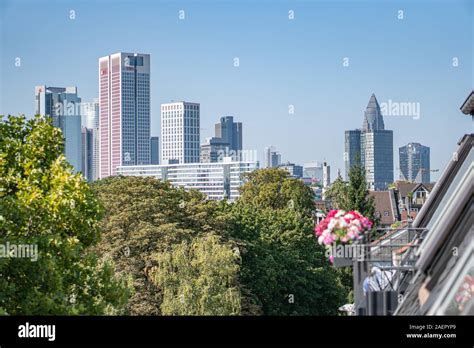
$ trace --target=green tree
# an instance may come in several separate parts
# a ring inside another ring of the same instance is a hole
[[[363,215],[375,221],[375,209],[373,197],[370,196],[363,167],[357,162],[349,170],[349,182],[344,182],[342,178],[338,177],[327,191],[325,195],[327,199],[331,200],[333,208],[348,211],[353,210],[357,210]]]
[[[282,169],[273,168],[267,169],[260,169],[244,175],[245,184],[240,189],[241,194],[240,201],[249,204],[259,207],[265,207],[275,209],[293,208],[307,215],[311,215],[314,209],[314,195],[311,189],[305,185],[302,181],[291,178],[288,172]]]
[[[192,263],[185,264],[184,257],[193,257],[193,263],[211,261],[215,264],[229,265],[229,259],[230,241],[223,232],[226,225],[225,215],[221,211],[227,210],[227,203],[209,201],[202,193],[193,190],[189,191],[174,187],[169,183],[152,178],[128,177],[111,177],[94,183],[94,187],[104,206],[107,213],[101,223],[103,239],[95,249],[104,258],[114,260],[116,273],[121,276],[128,276],[130,283],[134,290],[128,305],[128,312],[133,315],[188,314],[219,313],[220,309],[216,300],[220,296],[227,297],[233,286],[224,290],[224,284],[228,285],[233,282],[221,283],[221,276],[227,279],[234,279],[236,271],[230,266],[214,273],[200,274]],[[192,288],[194,294],[199,294],[199,301],[206,299],[206,303],[194,303],[180,312],[174,305],[172,295]],[[190,246],[198,248],[209,246],[220,252],[214,256],[221,259],[213,259],[207,254],[193,254]],[[181,275],[187,275],[181,281],[171,282],[170,265],[176,266]],[[211,282],[213,277],[216,284],[220,284],[208,298],[204,292],[208,290],[202,281]],[[223,236],[220,240],[208,239],[211,234]],[[226,314],[237,312],[226,307]],[[187,253],[182,259],[178,258],[178,253]],[[234,303],[232,297],[229,302]]]
[[[366,180],[364,168],[358,163],[354,164],[349,171],[349,182],[347,196],[347,205],[345,206],[345,210],[357,210],[363,215],[373,220],[375,219],[375,210],[374,201],[373,197],[369,196],[369,192]]]
[[[331,201],[331,206],[335,209],[343,209],[345,210],[348,205],[348,186],[346,182],[344,182],[342,178],[338,176],[325,193],[325,199]]]
[[[63,138],[60,130],[53,127],[50,119],[38,116],[27,121],[24,116],[9,116],[0,122],[0,246],[29,245],[37,248],[37,258],[22,258],[0,257],[0,312],[13,315],[108,314],[120,313],[127,299],[127,290],[122,281],[113,276],[112,266],[107,263],[101,263],[86,249],[97,243],[100,237],[97,223],[101,215],[100,206],[95,196],[80,174],[75,174],[63,155]]]
[[[239,315],[241,311],[239,285],[237,280],[239,269],[239,256],[237,248],[235,252],[227,245],[222,244],[218,236],[207,233],[207,235],[195,238],[190,242],[185,241],[172,246],[170,251],[165,251],[154,254],[153,258],[158,264],[151,269],[150,274],[152,281],[163,291],[162,298],[161,311],[163,315]]]
[[[312,198],[301,181],[288,177],[284,171],[272,169],[264,169],[247,176],[247,181],[242,188],[243,195],[235,204],[231,205],[231,219],[230,233],[240,247],[242,260],[240,281],[249,291],[248,297],[243,293],[245,300],[262,308],[264,315],[335,315],[339,306],[345,303],[345,294],[336,270],[330,266],[323,247],[317,244],[314,234],[314,222],[309,211],[313,207]],[[294,187],[299,188],[290,193],[284,187]]]

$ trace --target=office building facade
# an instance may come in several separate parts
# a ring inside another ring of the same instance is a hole
[[[85,177],[90,181],[98,180],[99,174],[99,99],[97,98],[90,102],[81,103],[82,120],[83,152],[82,154],[83,158],[83,171]],[[90,141],[90,145],[83,142],[87,139]],[[85,131],[90,139],[85,137]],[[88,168],[84,167],[86,164]],[[85,174],[87,170],[87,175]]]
[[[50,87],[43,85],[35,87],[35,113],[46,116],[51,117],[54,126],[61,129],[64,140],[64,152],[66,159],[73,167],[75,172],[80,172],[82,169],[82,147],[81,124],[81,99],[78,95],[77,91],[77,87]]]
[[[234,122],[233,116],[225,116],[220,118],[220,123],[215,124],[215,137],[222,139],[222,142],[229,144],[229,149],[238,152],[242,150],[242,122]]]
[[[361,130],[355,129],[357,130],[345,130],[345,151],[344,155],[345,171],[345,180],[348,181],[348,175],[351,167],[356,164],[360,164],[362,154],[361,153]]]
[[[82,126],[82,173],[85,179],[90,182],[95,180],[94,175],[94,159],[93,155],[94,149],[94,130]]]
[[[224,157],[229,157],[230,152],[230,148],[229,144],[222,139],[217,137],[212,137],[210,138],[206,138],[204,143],[200,147],[200,163],[207,163],[222,162]],[[230,156],[235,161],[239,160],[236,154],[234,156]],[[234,152],[231,153],[234,154]]]
[[[150,138],[150,143],[151,159],[150,164],[155,165],[159,164],[159,146],[160,148],[159,138],[158,136],[154,136]]]
[[[294,163],[287,162],[283,164],[280,164],[278,167],[285,170],[289,173],[291,177],[296,178],[302,178],[303,176],[303,167],[299,165],[294,164]]]
[[[366,180],[368,184],[369,189],[374,190],[385,190],[394,181],[393,166],[393,132],[390,130],[378,130],[371,132],[362,132],[361,137],[361,145],[362,151],[361,162],[365,169]]]
[[[276,151],[275,147],[271,146],[269,146],[265,148],[264,153],[264,167],[267,168],[274,168],[280,166],[281,162],[281,155],[280,153]]]
[[[238,122],[234,122],[233,116],[225,116],[220,118],[220,123],[215,124],[215,136],[210,138],[206,138],[204,143],[201,146],[200,162],[205,163],[209,163],[222,161],[224,157],[231,157],[233,161],[239,161],[244,160],[242,153],[242,123]]]
[[[161,106],[161,164],[172,163],[198,163],[200,160],[200,104],[182,101],[163,104]]]
[[[99,141],[100,145],[99,160],[100,165],[99,174],[100,178],[116,174],[116,167],[123,165],[145,165],[150,163],[150,55],[119,52],[99,59],[99,104],[100,108],[99,127]]]
[[[323,165],[323,186],[324,188],[328,188],[329,187],[331,183],[330,174],[330,166],[326,163],[328,162],[324,162]]]
[[[419,143],[408,143],[408,144],[399,148],[399,159],[400,179],[406,181],[417,183],[430,183],[430,148]]]
[[[225,157],[222,162],[208,163],[185,163],[138,166],[123,166],[118,168],[118,173],[125,176],[151,176],[161,180],[168,181],[173,185],[177,187],[181,187],[187,190],[194,189],[198,190],[207,195],[208,199],[217,200],[227,199],[231,201],[236,199],[240,196],[239,189],[243,184],[242,174],[258,170],[258,162],[252,162],[234,161],[229,157]]]

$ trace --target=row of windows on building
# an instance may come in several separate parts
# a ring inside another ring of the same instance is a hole
[[[183,105],[186,112],[188,110],[193,111],[199,111],[199,104],[194,105],[192,104],[183,104],[179,103],[177,104],[165,104],[161,106],[161,110],[164,111],[183,110]]]

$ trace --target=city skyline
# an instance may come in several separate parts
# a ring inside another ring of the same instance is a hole
[[[249,14],[243,5],[205,2],[198,5],[187,2],[179,4],[145,2],[147,6],[134,8],[143,18],[141,27],[116,28],[117,33],[112,35],[105,28],[107,40],[96,42],[86,39],[100,25],[93,22],[101,15],[101,25],[125,18],[132,3],[126,1],[106,12],[98,10],[89,2],[60,4],[49,2],[40,7],[29,1],[14,4],[6,0],[1,4],[3,41],[2,76],[0,113],[9,114],[25,113],[30,118],[35,109],[31,106],[32,87],[42,83],[55,86],[78,85],[83,100],[89,101],[98,96],[97,58],[118,51],[145,52],[152,54],[151,111],[151,135],[159,135],[159,105],[174,100],[192,100],[201,103],[201,139],[212,135],[212,126],[220,115],[233,114],[246,126],[245,149],[257,150],[259,161],[263,163],[263,149],[271,143],[284,155],[282,160],[301,164],[314,160],[329,162],[334,169],[343,169],[343,130],[360,127],[360,115],[365,106],[368,94],[375,93],[386,107],[385,127],[394,131],[394,147],[398,148],[410,142],[419,142],[430,146],[433,155],[432,168],[443,169],[452,154],[444,144],[456,142],[459,134],[472,126],[472,121],[457,117],[456,111],[467,89],[472,89],[472,52],[463,44],[473,38],[469,28],[469,14],[472,4],[467,1],[439,2],[426,12],[422,1],[400,4],[367,2],[353,7],[350,14],[340,12],[336,7],[323,3],[283,2],[267,8],[264,3],[254,4]],[[53,43],[42,41],[43,45],[34,44],[40,36],[60,24],[63,32]],[[416,104],[419,111],[407,116],[398,116],[393,107],[402,103]],[[388,42],[396,54],[396,59],[379,50]],[[82,44],[79,49],[68,41],[72,34]],[[272,36],[275,30],[280,34],[279,45],[272,44]],[[398,151],[394,151],[395,179],[398,175]],[[214,30],[227,22],[225,35]],[[441,46],[447,52],[445,56],[435,55]],[[35,7],[37,11],[23,12],[24,6]],[[185,10],[185,19],[179,19],[179,10]],[[288,18],[288,10],[294,10],[294,20]],[[51,21],[38,23],[46,14]],[[404,19],[398,19],[400,7],[404,12]],[[245,36],[246,31],[255,31],[254,37]],[[70,19],[70,10],[75,10],[75,19]],[[21,58],[21,65],[16,67],[17,58]],[[12,25],[19,19],[22,25]],[[381,30],[370,30],[375,25]],[[311,48],[304,44],[311,41]],[[370,55],[365,51],[370,46]]]

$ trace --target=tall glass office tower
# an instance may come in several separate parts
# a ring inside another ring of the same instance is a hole
[[[215,136],[210,138],[205,139],[205,141],[201,146],[201,156],[200,160],[202,163],[217,162],[222,161],[224,157],[232,157],[233,161],[238,161],[242,160],[242,156],[241,152],[242,148],[242,122],[234,122],[233,116],[224,116],[220,118],[220,123],[215,124]]]
[[[393,131],[385,129],[383,118],[378,101],[373,93],[365,110],[363,125],[362,130],[350,130],[345,132],[345,150],[346,180],[350,169],[360,157],[360,163],[365,169],[365,176],[370,190],[385,190],[389,184],[393,182],[394,178],[393,171]]]
[[[354,130],[345,130],[345,151],[344,155],[345,169],[345,179],[347,182],[350,168],[357,163],[360,163],[361,159],[361,130],[358,129]]]
[[[82,144],[83,148],[83,175],[90,181],[98,180],[99,168],[99,101],[97,97],[91,102],[84,102],[81,104],[82,122],[82,130],[83,140]]]
[[[242,122],[234,122],[233,116],[225,116],[220,118],[220,123],[215,124],[215,136],[222,139],[225,142],[229,144],[231,150],[238,151],[242,150]]]
[[[99,108],[100,112],[99,123],[99,135],[100,143],[99,160],[100,164],[99,177],[102,178],[116,174],[116,167],[126,165],[141,165],[150,163],[150,55],[146,54],[128,53],[122,52],[99,58]]]
[[[409,143],[406,145],[399,148],[399,156],[400,178],[402,180],[418,183],[430,183],[430,148],[419,143]]]
[[[49,87],[42,85],[35,87],[35,113],[38,114],[51,117],[53,121],[53,125],[61,129],[64,139],[64,152],[66,159],[74,168],[76,172],[82,171],[82,155],[81,122],[81,99],[77,93],[77,87]]]
[[[150,164],[154,165],[158,165],[159,163],[159,137],[157,136],[153,136],[150,138],[151,154],[151,160]]]

